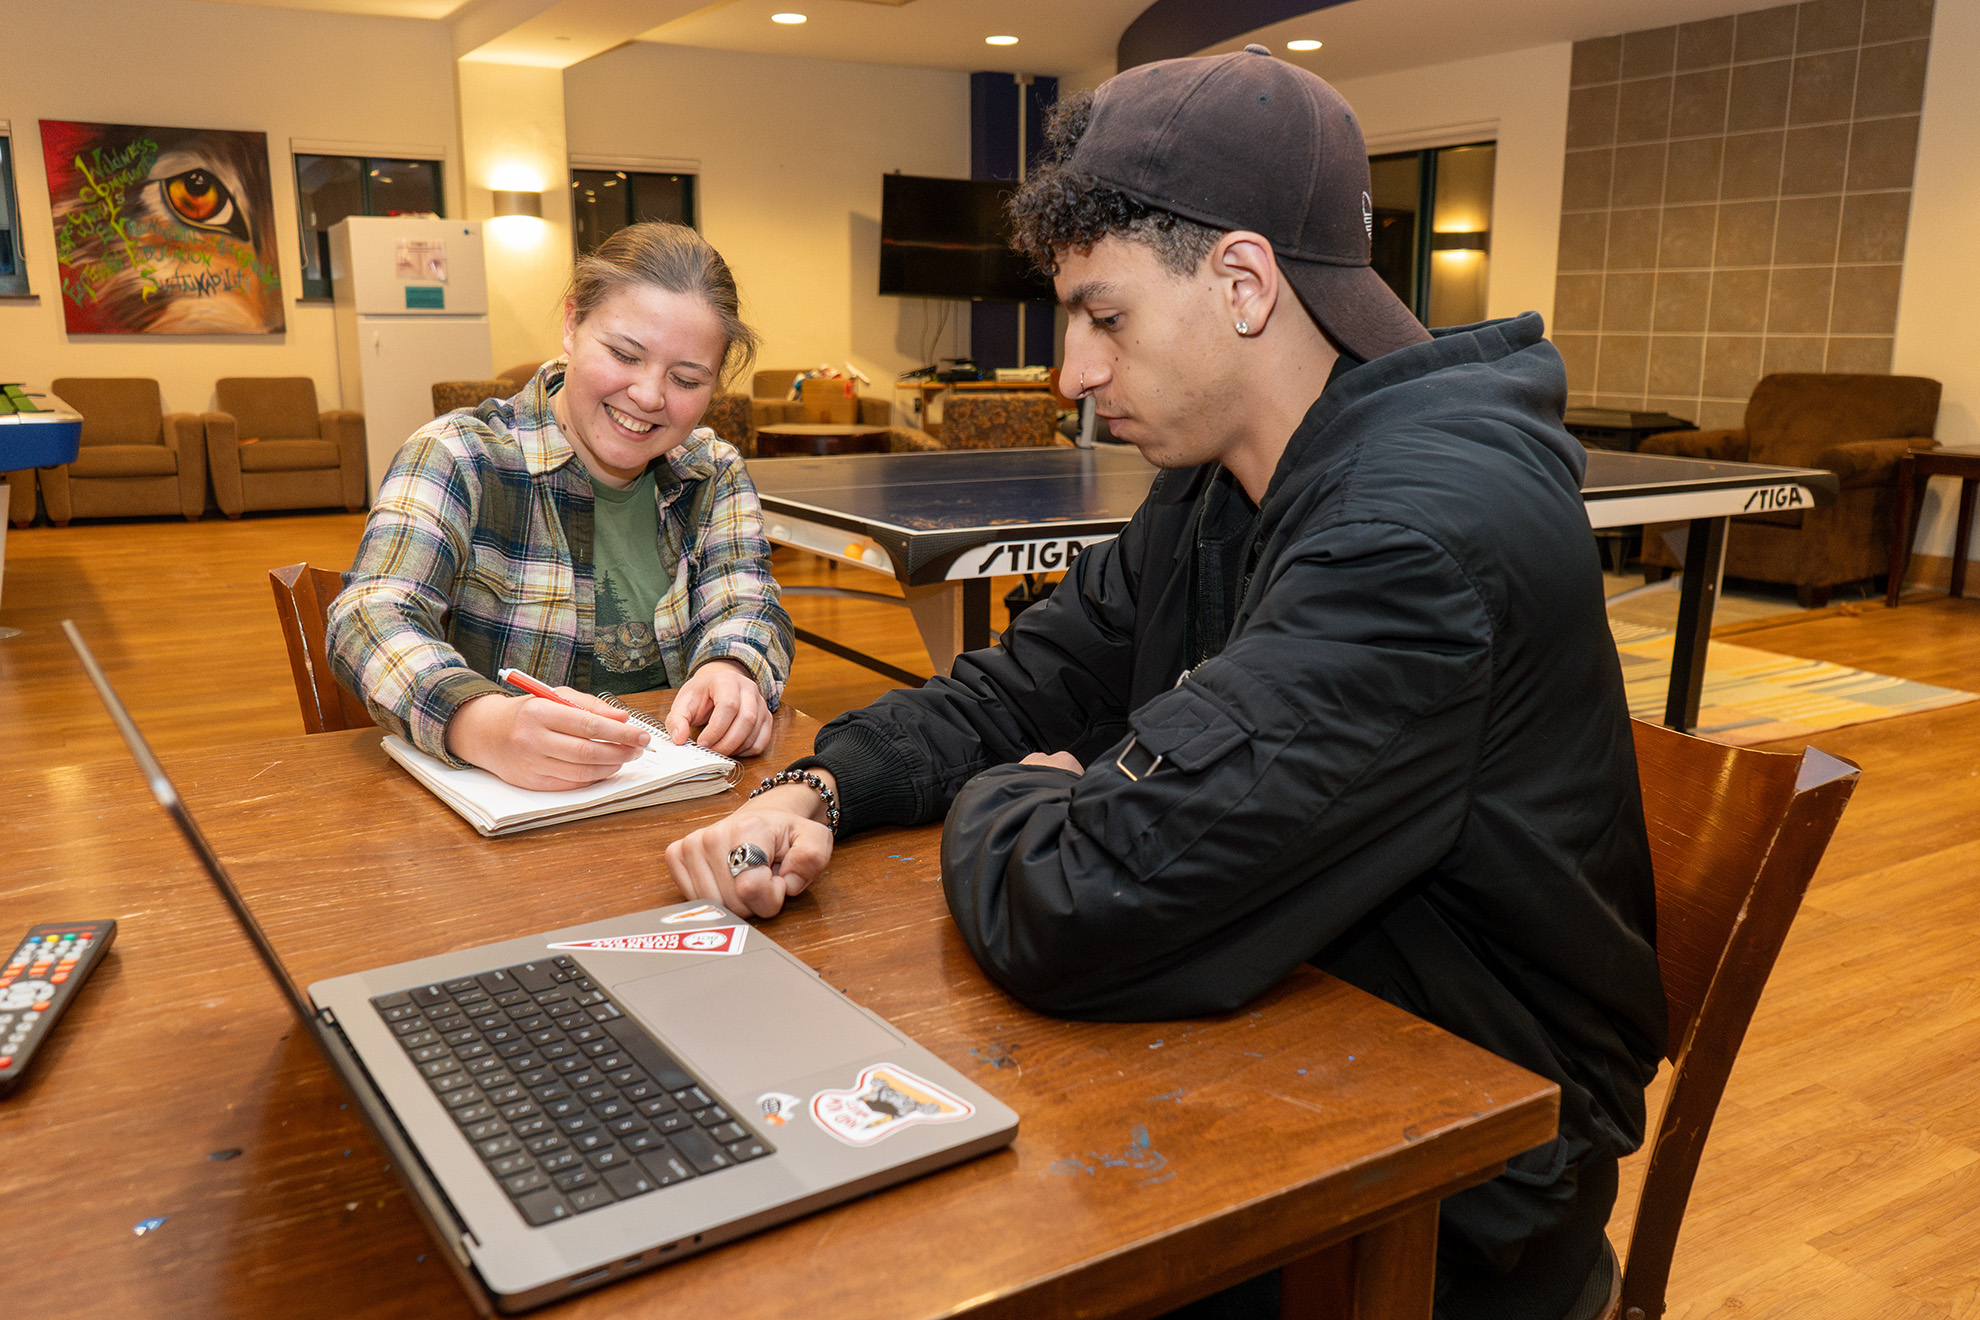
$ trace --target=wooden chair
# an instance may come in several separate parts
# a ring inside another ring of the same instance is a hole
[[[1797,756],[1724,746],[1641,720],[1632,721],[1655,877],[1658,950],[1670,1021],[1667,1051],[1674,1070],[1649,1159],[1621,1279],[1602,1320],[1654,1320],[1663,1315],[1672,1256],[1705,1141],[1751,1017],[1814,871],[1861,773],[1858,767],[1810,747]]]
[[[1674,1065],[1624,1265],[1598,1320],[1656,1320],[1662,1316],[1672,1256],[1704,1144],[1750,1019],[1809,882],[1861,773],[1858,767],[1810,747],[1797,755],[1726,746],[1633,718],[1632,723],[1656,889],[1657,948],[1670,1019],[1666,1055]],[[1282,1320],[1330,1320],[1351,1315],[1338,1271],[1347,1266],[1323,1252],[1289,1263],[1283,1277]],[[1354,1269],[1387,1268],[1377,1260],[1351,1263]]]
[[[375,724],[361,701],[336,681],[329,664],[326,646],[326,621],[328,608],[343,586],[341,574],[300,563],[268,571],[288,654],[306,734],[366,728]]]

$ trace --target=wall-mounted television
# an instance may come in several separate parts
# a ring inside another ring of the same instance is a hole
[[[1017,185],[1012,181],[948,179],[890,174],[883,176],[879,292],[884,295],[1010,301],[1051,300],[1055,295],[1050,281],[1009,245],[1004,204]]]

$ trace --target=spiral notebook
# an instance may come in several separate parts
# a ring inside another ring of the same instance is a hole
[[[741,769],[735,761],[691,743],[675,744],[657,721],[630,711],[631,720],[654,736],[644,753],[608,778],[580,790],[538,791],[514,787],[479,767],[453,768],[392,734],[383,739],[383,750],[485,837],[497,837],[554,824],[717,793],[735,785]],[[609,696],[601,699],[622,709],[630,709]]]

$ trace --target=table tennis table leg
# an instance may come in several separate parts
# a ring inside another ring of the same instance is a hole
[[[1689,524],[1681,585],[1679,609],[1664,722],[1669,727],[1687,733],[1696,727],[1707,657],[1711,625],[1724,566],[1729,517],[1695,518]]]
[[[990,578],[976,579],[904,587],[904,594],[926,646],[935,674],[948,675],[958,654],[990,645]]]

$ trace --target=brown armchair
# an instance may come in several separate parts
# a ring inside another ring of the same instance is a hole
[[[365,509],[366,441],[363,415],[352,410],[317,411],[315,384],[309,377],[223,378],[214,387],[220,410],[202,416],[216,502],[227,518],[238,519],[245,511],[281,510],[341,506],[354,513]]]
[[[1071,443],[1057,432],[1058,407],[1050,393],[1042,391],[1016,392],[960,391],[951,396],[944,405],[941,441],[947,449],[982,449],[1020,447],[1065,446]]]
[[[1828,469],[1841,477],[1841,498],[1828,508],[1744,516],[1731,521],[1724,570],[1730,576],[1795,585],[1803,606],[1825,605],[1833,585],[1874,577],[1887,569],[1896,466],[1907,450],[1936,448],[1933,432],[1941,394],[1941,383],[1929,378],[1863,374],[1770,374],[1754,388],[1741,429],[1673,432],[1645,438],[1639,452]],[[1680,564],[1661,535],[1679,524],[1646,526],[1642,553],[1648,576],[1659,577]]]
[[[507,368],[498,374],[499,378],[511,387],[499,395],[491,396],[506,398],[521,391],[529,382],[547,359],[530,362],[526,361]]]
[[[30,525],[35,517],[36,505],[36,472],[32,469],[0,474],[0,482],[8,485],[10,490],[8,516],[16,527],[24,528]]]
[[[74,463],[39,470],[42,494],[51,522],[64,527],[72,517],[109,517],[177,514],[196,522],[205,508],[206,454],[199,416],[188,413],[164,414],[158,384],[149,378],[61,378],[51,383],[51,391],[83,417],[80,454]]]
[[[474,409],[487,399],[504,399],[512,396],[518,390],[505,378],[489,378],[478,380],[456,380],[436,382],[430,386],[430,396],[436,418],[461,408]]]
[[[756,457],[756,423],[753,416],[752,400],[749,396],[738,393],[717,393],[701,419],[700,425],[714,431],[720,438],[734,446],[746,459]]]

